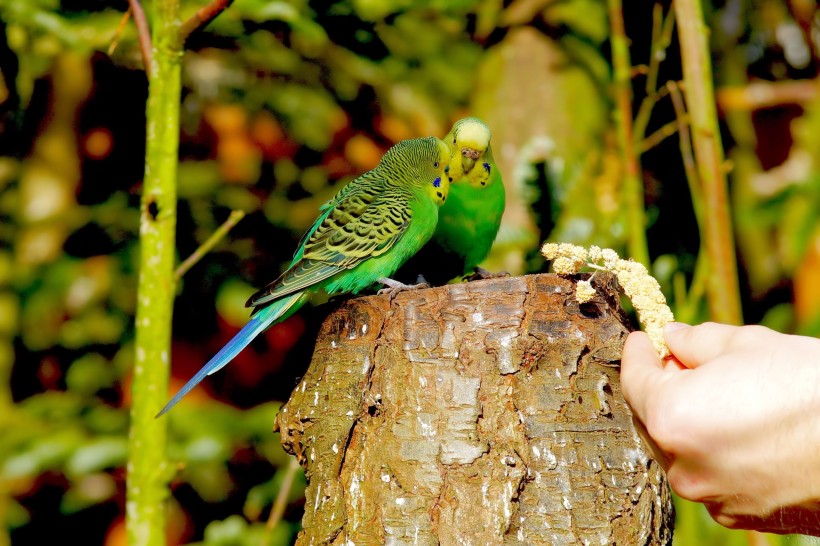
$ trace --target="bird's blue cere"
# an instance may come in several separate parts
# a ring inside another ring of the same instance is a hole
[[[433,182],[433,186],[437,188],[440,187],[441,183],[441,179],[440,177],[436,177]]]

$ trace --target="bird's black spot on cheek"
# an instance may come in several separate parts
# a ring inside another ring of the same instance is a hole
[[[436,192],[436,193],[439,198],[443,198],[443,196],[441,192]]]
[[[486,184],[485,180],[484,182],[483,180],[481,183],[482,186],[485,186]]]
[[[450,182],[453,182],[453,178],[452,177],[448,177]]]

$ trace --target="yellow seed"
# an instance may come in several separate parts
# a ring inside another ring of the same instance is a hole
[[[580,303],[584,303],[588,302],[593,299],[596,293],[595,288],[591,284],[590,280],[580,280],[576,285],[575,294],[576,300]]]
[[[668,305],[657,280],[651,276],[643,265],[634,261],[621,259],[614,250],[593,246],[588,250],[582,247],[566,243],[545,243],[541,250],[546,259],[553,261],[553,268],[558,275],[575,274],[585,265],[612,272],[616,277],[625,294],[630,298],[644,329],[662,358],[669,355],[669,351],[663,339],[663,329],[666,324],[673,321],[674,317]],[[576,285],[576,299],[581,303],[588,301],[594,296],[595,290],[588,281],[579,281]]]

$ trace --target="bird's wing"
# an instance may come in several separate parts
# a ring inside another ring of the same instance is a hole
[[[407,196],[394,190],[386,190],[378,192],[353,192],[320,217],[301,247],[297,252],[295,261],[278,279],[252,296],[246,305],[257,307],[315,285],[342,271],[352,269],[367,259],[384,254],[400,239],[409,225],[412,214]]]
[[[305,232],[297,244],[294,254],[294,262],[298,259],[299,253],[304,250],[304,246],[314,232],[321,226],[325,219],[334,209],[339,203],[344,202],[347,197],[358,198],[371,201],[375,196],[375,191],[378,186],[373,178],[368,178],[367,174],[374,174],[373,170],[343,186],[331,199],[324,203],[319,208],[320,214],[309,229]]]

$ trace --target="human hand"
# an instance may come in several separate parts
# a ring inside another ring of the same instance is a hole
[[[760,326],[735,327],[710,322],[695,327],[672,322],[665,332],[665,340],[673,356],[662,362],[645,333],[632,332],[625,343],[621,367],[621,381],[624,395],[664,468],[672,489],[683,498],[704,503],[714,519],[723,526],[781,533],[820,534],[820,339],[781,334]]]

